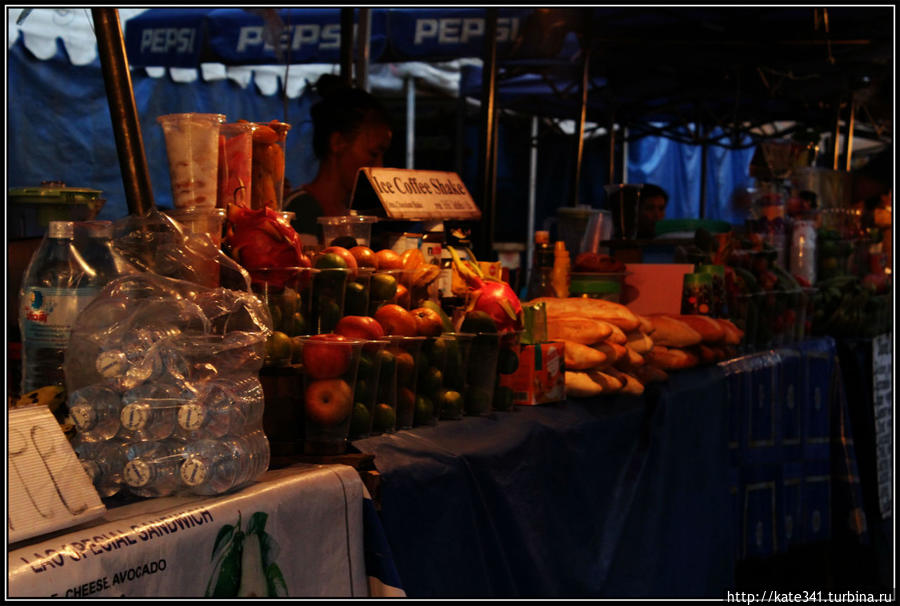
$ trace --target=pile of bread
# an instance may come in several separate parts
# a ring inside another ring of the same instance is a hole
[[[641,395],[646,384],[667,380],[670,371],[711,363],[732,357],[744,333],[730,321],[701,315],[635,314],[624,305],[600,299],[543,297],[529,303],[545,303],[547,316],[548,339],[565,343],[565,380],[567,396],[583,397],[615,393]]]

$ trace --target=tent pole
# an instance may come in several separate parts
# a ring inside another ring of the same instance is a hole
[[[612,184],[616,183],[616,146],[615,123],[615,110],[611,108],[609,127],[609,170],[608,183]]]
[[[404,80],[406,96],[406,168],[410,169],[414,168],[415,120],[415,107],[416,103],[415,90],[415,79],[411,76],[407,76]]]
[[[623,150],[622,157],[622,183],[628,184],[628,161],[629,145],[628,140],[629,132],[627,128],[624,128],[622,146]]]
[[[851,169],[852,151],[855,123],[856,103],[855,98],[851,98],[850,110],[847,137],[846,135],[845,150],[845,170],[849,172]]]
[[[353,86],[352,62],[353,48],[353,26],[354,8],[341,8],[340,18],[341,26],[340,49],[340,77],[347,86]]]
[[[124,42],[117,9],[113,8],[91,8],[98,47],[98,51],[105,83],[115,139],[129,213],[135,215],[146,215],[155,207],[149,173]]]
[[[371,9],[367,8],[360,8],[359,25],[357,29],[357,47],[360,51],[356,63],[356,74],[358,87],[368,92],[370,91],[369,79],[370,43],[371,22],[372,20]]]
[[[581,104],[578,122],[576,130],[576,161],[573,190],[572,206],[578,205],[580,194],[580,186],[581,172],[583,160],[584,142],[584,131],[589,84],[590,44],[587,44],[584,52],[583,69],[581,85]]]
[[[486,259],[492,248],[495,216],[494,196],[496,183],[494,177],[495,137],[496,133],[495,116],[495,104],[497,61],[496,39],[497,35],[497,8],[486,9],[482,83],[483,97],[481,109],[482,133],[482,161],[480,182],[482,197],[482,213],[480,247],[479,256]]]
[[[539,121],[537,116],[532,116],[531,121],[529,174],[528,185],[528,207],[526,241],[526,257],[525,261],[526,271],[524,277],[526,281],[530,278],[532,270],[533,258],[536,205],[536,185],[538,154]]]
[[[839,167],[840,143],[840,132],[841,110],[841,102],[838,98],[836,105],[835,119],[832,143],[833,147],[832,151],[833,155],[833,170],[837,171]]]

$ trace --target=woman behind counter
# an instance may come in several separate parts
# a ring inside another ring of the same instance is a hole
[[[345,85],[336,75],[324,74],[314,86],[321,99],[310,109],[313,126],[313,150],[319,162],[318,170],[314,179],[286,196],[284,210],[296,213],[291,225],[302,235],[321,237],[321,229],[317,222],[318,217],[346,214],[359,167],[382,167],[383,158],[391,143],[392,130],[388,113],[377,99],[366,91]]]

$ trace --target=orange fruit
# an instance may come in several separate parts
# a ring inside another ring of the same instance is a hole
[[[401,256],[391,249],[383,249],[376,252],[375,254],[378,264],[378,268],[382,270],[391,269],[403,269],[403,262]]]

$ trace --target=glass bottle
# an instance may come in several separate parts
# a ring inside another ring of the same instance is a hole
[[[552,282],[552,272],[555,259],[554,250],[550,245],[549,232],[545,230],[535,231],[535,241],[534,260],[526,296],[527,301],[542,297],[556,297],[556,291]]]

